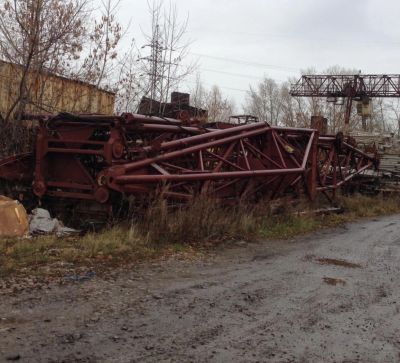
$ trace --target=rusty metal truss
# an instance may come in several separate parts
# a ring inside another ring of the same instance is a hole
[[[306,195],[313,200],[319,192],[334,198],[335,191],[357,175],[377,166],[376,153],[360,151],[351,140],[338,136],[319,135],[317,130],[309,129],[273,127],[264,122],[257,122],[238,125],[222,123],[199,126],[195,123],[183,124],[180,120],[132,114],[119,116],[82,115],[61,114],[50,116],[28,116],[24,118],[38,121],[35,151],[31,153],[10,157],[0,162],[0,180],[12,185],[25,185],[18,188],[19,197],[26,200],[29,193],[40,199],[79,202],[91,202],[112,207],[116,196],[131,196],[144,200],[157,193],[174,202],[186,202],[200,195],[218,198],[228,203],[251,202],[272,199],[289,194],[293,196]]]

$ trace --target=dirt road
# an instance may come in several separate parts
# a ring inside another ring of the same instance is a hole
[[[0,361],[41,362],[308,362],[400,362],[400,226],[399,215],[347,225],[335,230],[325,231],[291,241],[262,242],[229,248],[193,262],[169,261],[123,273],[108,280],[95,277],[88,281],[13,294],[0,292]]]

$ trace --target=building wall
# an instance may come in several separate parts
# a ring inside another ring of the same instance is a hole
[[[115,94],[98,88],[89,84],[72,80],[65,78],[47,74],[38,75],[34,74],[28,74],[28,79],[31,88],[30,99],[26,107],[25,112],[30,113],[55,113],[60,112],[83,113],[90,113],[113,114],[115,103]],[[0,61],[0,114],[4,117],[10,109],[17,98],[19,91],[19,73],[21,70],[18,66],[8,63]]]

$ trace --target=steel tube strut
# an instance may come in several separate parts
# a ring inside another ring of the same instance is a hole
[[[270,130],[271,128],[265,123],[256,123],[254,124],[239,126],[221,130],[217,130],[212,132],[185,138],[168,142],[163,143],[158,150],[162,151],[167,150],[173,148],[181,147],[185,147],[193,144],[208,140],[212,138],[234,134],[238,134],[243,131],[248,131],[256,129]],[[150,146],[148,147],[144,147],[144,151],[150,151],[152,147]]]
[[[301,168],[297,168],[293,169],[282,169],[264,170],[242,171],[227,172],[207,173],[189,174],[167,175],[159,174],[161,175],[135,175],[119,176],[114,179],[117,184],[142,183],[154,183],[162,181],[195,181],[214,180],[230,178],[239,178],[260,177],[272,175],[287,175],[303,173],[305,169]]]

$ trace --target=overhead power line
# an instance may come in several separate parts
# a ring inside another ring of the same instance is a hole
[[[262,37],[263,39],[270,38],[285,39],[289,39],[298,41],[301,40],[307,42],[317,42],[330,43],[334,42],[341,43],[349,43],[353,44],[355,40],[353,38],[345,37],[338,38],[337,36],[333,37],[320,37],[310,36],[309,34],[298,32],[295,34],[284,34],[262,33],[246,32],[234,30],[229,30],[229,35],[235,34],[236,35],[242,35],[248,37]],[[400,45],[400,41],[393,40],[379,39],[375,40],[373,39],[369,39],[361,34],[357,34],[353,35],[357,38],[357,44],[367,44],[390,45],[396,46]],[[207,26],[207,29],[203,29],[200,31],[204,32],[213,33],[211,34],[220,33],[227,34],[226,30],[213,29]]]
[[[206,86],[207,86],[211,87],[215,85],[219,88],[228,90],[235,91],[239,92],[246,93],[249,91],[244,89],[235,88],[224,86],[222,86],[218,84],[213,84],[205,82],[202,81],[201,83]],[[192,80],[193,81],[188,80],[184,81],[187,83],[196,84],[196,81]]]
[[[239,59],[224,57],[208,55],[199,53],[191,52],[189,53],[195,56],[213,59],[228,62],[245,65],[256,67],[266,68],[283,71],[298,72],[300,72],[300,69],[294,67],[275,65],[261,63],[255,62]]]
[[[259,77],[253,75],[249,75],[240,73],[227,72],[219,70],[209,69],[200,67],[199,70],[201,71],[210,72],[227,75],[237,77],[242,77],[247,79],[251,78],[257,80],[261,82],[263,80],[263,76]],[[243,89],[225,86],[222,86],[218,84],[215,84],[216,85],[220,88],[228,90],[236,91],[246,93],[250,90],[248,89]],[[273,78],[278,84],[281,83],[285,82],[288,80],[284,80]],[[208,86],[213,86],[214,84],[213,84],[205,82],[202,81],[201,83]],[[193,80],[194,81],[185,81],[193,84],[197,83]]]
[[[211,69],[200,67],[200,71],[210,72],[215,73],[223,74],[238,77],[249,78],[253,79],[260,80],[262,77],[251,75],[250,75],[239,73],[228,72],[224,71]]]
[[[263,76],[259,76],[251,75],[240,73],[229,72],[218,70],[205,68],[199,67],[200,71],[210,72],[215,73],[223,74],[232,76],[245,78],[248,79],[250,78],[253,79],[260,81],[265,77]],[[284,82],[286,82],[283,80],[274,78],[275,81]]]

